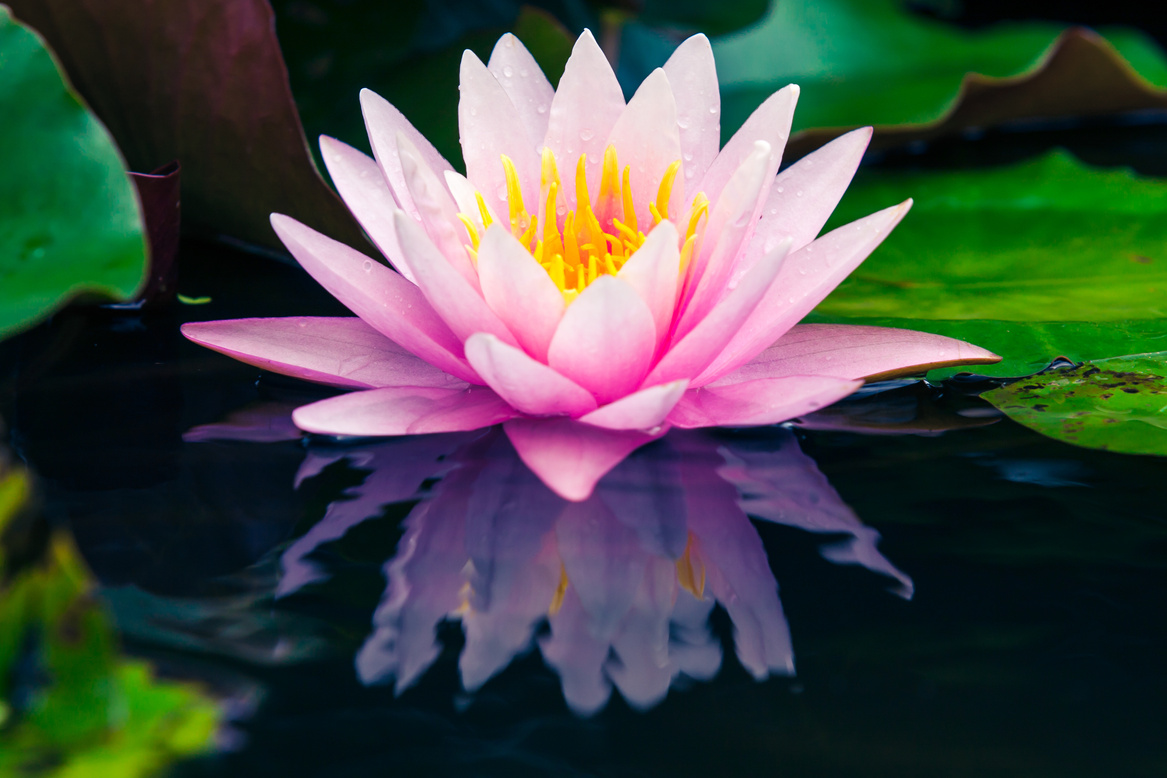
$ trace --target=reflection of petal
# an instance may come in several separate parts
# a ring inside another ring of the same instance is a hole
[[[742,491],[741,505],[749,515],[816,533],[845,533],[852,538],[822,549],[823,556],[834,562],[860,564],[868,569],[896,579],[899,583],[894,592],[909,599],[914,591],[911,579],[898,569],[876,549],[879,532],[864,525],[830,485],[812,460],[800,450],[792,433],[782,432],[780,438],[770,437],[755,442],[745,439],[734,441],[721,449],[728,464],[719,470],[719,474]]]
[[[450,467],[437,461],[467,440],[467,434],[444,434],[402,439],[389,439],[371,447],[337,452],[338,456],[305,460],[314,463],[312,469],[317,473],[330,463],[348,457],[356,467],[372,471],[361,485],[344,491],[339,499],[330,504],[323,518],[285,550],[281,558],[282,573],[276,592],[277,597],[287,596],[312,582],[325,577],[322,571],[305,557],[323,544],[341,538],[351,527],[379,514],[383,505],[411,498],[424,480],[444,474]],[[296,484],[303,480],[303,467]]]
[[[608,657],[610,648],[607,640],[597,638],[590,629],[589,617],[573,588],[568,588],[559,611],[550,617],[550,635],[540,639],[540,650],[545,662],[558,673],[567,704],[580,715],[589,715],[601,710],[611,694],[611,684],[603,671],[603,664]]]
[[[679,455],[668,445],[667,440],[656,444],[645,456],[632,456],[607,476],[597,495],[619,521],[636,533],[644,550],[651,554],[675,560],[683,554],[687,538],[686,509],[682,487],[682,471]]]

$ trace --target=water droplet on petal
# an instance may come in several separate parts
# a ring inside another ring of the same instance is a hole
[[[690,119],[686,116],[684,117],[678,117],[677,122],[678,127],[683,130],[689,128],[691,124]]]
[[[503,69],[503,75],[507,78],[513,77],[513,68],[509,66],[505,66]]]
[[[717,114],[718,112],[718,107],[716,106],[710,106],[709,111],[710,114]]]
[[[690,153],[684,153],[683,156],[684,161],[689,162],[693,160],[693,155]]]
[[[470,115],[473,116],[477,116],[478,112],[477,108],[471,106],[470,111]]]
[[[803,195],[803,191],[801,190],[796,191],[796,197],[802,197]]]
[[[507,198],[507,189],[505,183],[499,185],[496,189],[496,196],[501,200],[505,201]]]
[[[778,193],[780,193],[784,192],[784,188],[780,186],[775,188]]]
[[[363,268],[366,273],[371,273],[373,269],[373,261],[366,259],[363,263]]]
[[[545,114],[547,110],[547,106],[544,104],[539,104],[536,109],[538,114]]]
[[[595,135],[594,130],[589,128],[585,128],[580,130],[580,139],[585,142],[590,141]]]
[[[561,205],[557,207],[556,212],[558,216],[564,216],[567,210],[565,206]]]

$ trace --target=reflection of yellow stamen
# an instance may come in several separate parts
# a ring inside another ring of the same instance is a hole
[[[569,585],[569,581],[565,566],[561,563],[560,578],[548,610],[550,616],[556,615],[561,608]]]
[[[689,531],[686,547],[681,557],[676,561],[677,579],[680,586],[698,599],[703,599],[704,590],[706,581],[706,572],[704,564],[700,557],[699,553],[693,554],[695,536]]]

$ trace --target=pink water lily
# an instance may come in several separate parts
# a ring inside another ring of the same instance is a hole
[[[388,103],[368,90],[360,95],[375,160],[332,138],[320,138],[324,160],[341,195],[392,269],[291,219],[273,213],[273,228],[298,262],[357,317],[252,319],[187,324],[187,338],[265,369],[358,391],[300,407],[293,416],[300,429],[323,434],[374,436],[469,430],[501,423],[526,464],[560,495],[581,501],[624,456],[671,427],[768,425],[796,417],[848,395],[868,379],[921,371],[924,367],[997,361],[992,353],[954,339],[894,329],[797,323],[881,242],[911,206],[908,200],[816,238],[858,166],[871,134],[869,127],[847,134],[778,173],[799,89],[791,85],[769,97],[720,149],[719,95],[711,49],[704,35],[691,38],[626,101],[612,71],[590,32],[578,39],[557,89],[553,89],[523,45],[511,34],[499,40],[487,66],[467,51],[461,65],[459,121],[466,176],[461,175]]]

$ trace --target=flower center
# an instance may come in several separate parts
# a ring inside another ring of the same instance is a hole
[[[621,176],[615,148],[609,145],[604,153],[599,191],[593,203],[589,196],[585,171],[586,155],[581,155],[576,166],[575,186],[577,210],[571,211],[557,204],[562,185],[553,151],[545,147],[542,154],[540,197],[536,213],[527,213],[514,163],[505,154],[501,158],[505,174],[509,223],[512,234],[528,249],[563,294],[567,304],[600,275],[615,275],[646,239],[646,234],[640,231],[632,192],[630,166],[625,166]],[[680,269],[683,274],[704,230],[710,203],[703,193],[697,193],[687,215],[687,228],[682,241]],[[659,184],[656,198],[647,204],[653,227],[669,217],[668,207],[673,185],[682,163],[678,159],[667,168]],[[481,237],[479,232],[495,222],[481,194],[476,192],[480,223],[470,214],[458,213],[471,242],[466,248],[472,258],[476,259]]]

